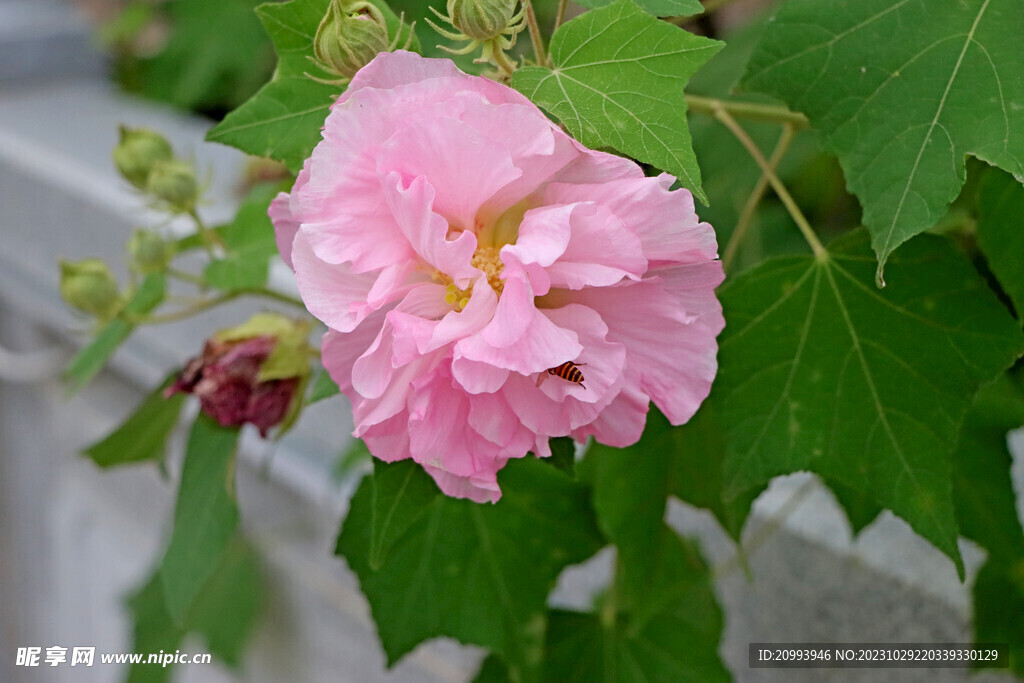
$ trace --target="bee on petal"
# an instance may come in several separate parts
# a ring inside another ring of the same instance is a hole
[[[584,384],[585,378],[579,367],[587,364],[582,363],[578,364],[571,361],[567,361],[557,366],[547,369],[546,373],[552,375],[559,377],[567,381],[578,384],[583,388],[586,389]],[[542,380],[546,378],[545,373],[538,376],[537,386],[540,386]]]

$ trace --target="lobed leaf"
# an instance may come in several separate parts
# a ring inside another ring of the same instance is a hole
[[[822,132],[826,147],[837,154],[845,171],[849,189],[860,199],[878,260],[878,278],[887,259],[899,245],[937,223],[965,181],[964,156],[970,154],[1002,168],[1024,182],[1024,79],[1019,78],[1019,65],[1024,62],[1024,16],[1018,0],[835,0],[825,9],[819,0],[792,0],[782,5],[752,58],[744,83],[748,88],[774,95],[808,116],[813,126]]]
[[[255,95],[208,132],[206,140],[230,145],[250,154],[272,158],[282,162],[294,173],[298,172],[320,139],[322,126],[333,100],[345,88],[316,82],[307,77],[306,72],[322,78],[325,74],[319,72],[309,58],[313,56],[313,41],[320,22],[328,8],[329,0],[294,0],[286,3],[267,3],[258,7],[257,12],[275,47],[279,60],[273,78]],[[391,36],[400,34],[399,45],[411,34],[409,27],[401,23],[383,0],[370,0],[383,11]]]
[[[1024,319],[1024,187],[1008,174],[993,169],[985,173],[981,181],[977,198],[978,210],[977,233],[978,243],[1000,285],[1010,298],[1019,319]]]
[[[553,67],[528,67],[516,70],[511,85],[561,121],[575,138],[588,147],[609,147],[673,174],[704,203],[708,202],[701,188],[700,171],[692,149],[686,114],[685,86],[689,78],[724,44],[696,36],[646,13],[629,0],[620,0],[609,6],[586,13],[560,27],[549,45]]]
[[[502,499],[492,506],[444,497],[419,465],[407,460],[388,465],[375,460],[375,474],[365,479],[356,493],[336,547],[357,574],[372,611],[389,663],[393,663],[422,641],[444,635],[490,648],[523,675],[537,667],[542,656],[546,598],[561,570],[594,554],[604,544],[590,508],[587,488],[533,457],[510,461],[501,472]]]
[[[695,16],[703,13],[704,9],[699,0],[633,0],[636,4],[646,11],[658,17],[679,16]],[[576,0],[577,4],[592,9],[603,7],[612,4],[615,0]]]
[[[606,603],[599,614],[553,611],[549,622],[543,680],[552,682],[657,683],[668,681],[703,683],[732,680],[717,652],[723,624],[722,614],[715,597],[711,575],[695,545],[682,539],[664,526],[659,535],[659,555],[653,561],[658,569],[649,590],[661,598],[655,611],[642,622],[637,622],[634,615],[612,602]]]
[[[900,516],[964,570],[956,543],[958,528],[954,514],[951,454],[962,419],[974,393],[1016,359],[1024,346],[1020,329],[964,257],[944,239],[929,236],[916,239],[892,259],[890,287],[879,292],[871,282],[874,262],[863,230],[833,242],[827,258],[789,257],[774,259],[735,278],[720,290],[728,324],[720,340],[719,387],[723,395],[722,419],[730,432],[725,466],[727,495],[736,495],[767,482],[774,475],[809,469],[864,495]]]

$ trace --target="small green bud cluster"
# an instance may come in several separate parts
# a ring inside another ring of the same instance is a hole
[[[127,244],[127,249],[129,257],[129,264],[132,270],[143,275],[165,271],[175,254],[174,244],[166,240],[154,231],[140,229],[133,233]]]
[[[74,308],[103,320],[113,318],[124,304],[124,298],[121,293],[116,279],[107,264],[100,259],[88,259],[77,262],[62,261],[60,265],[60,292],[63,299]]]
[[[447,5],[448,16],[452,24],[467,37],[474,40],[486,41],[501,35],[512,25],[515,14],[516,0],[448,0]]]
[[[157,132],[143,128],[133,129],[122,126],[120,130],[120,140],[113,152],[113,159],[122,176],[135,187],[159,200],[170,210],[176,213],[190,213],[194,208],[199,198],[199,187],[192,164],[175,158],[169,142]]]

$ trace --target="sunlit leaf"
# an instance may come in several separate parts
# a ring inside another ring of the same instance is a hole
[[[573,136],[589,147],[609,147],[673,174],[704,203],[700,171],[692,149],[686,116],[687,106],[683,90],[689,79],[723,44],[694,35],[645,13],[629,0],[619,0],[613,5],[586,13],[559,28],[550,44],[553,67],[525,67],[515,72],[512,85],[562,122]]]
[[[825,9],[819,0],[792,0],[782,5],[751,61],[745,86],[780,98],[809,117],[813,126],[822,132],[826,146],[840,157],[849,187],[860,200],[881,269],[889,255],[902,243],[935,224],[965,181],[964,155],[972,154],[1024,180],[1024,79],[1020,78],[1019,65],[1024,62],[1024,15],[1018,0],[835,0]]]

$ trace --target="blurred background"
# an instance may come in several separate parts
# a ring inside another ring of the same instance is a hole
[[[388,671],[356,579],[333,553],[335,534],[364,463],[340,458],[349,448],[350,417],[342,398],[314,406],[296,431],[276,446],[245,433],[238,472],[238,492],[244,529],[261,557],[262,616],[246,649],[191,637],[182,652],[216,652],[215,664],[131,672],[123,665],[17,667],[17,648],[95,646],[98,653],[131,652],[138,630],[131,603],[165,548],[183,437],[177,435],[165,470],[143,465],[103,472],[79,452],[121,422],[148,390],[194,354],[211,331],[241,322],[260,306],[240,304],[179,323],[143,329],[117,353],[108,371],[73,397],[59,379],[63,365],[89,334],[88,322],[71,314],[58,295],[58,259],[103,258],[125,279],[123,244],[135,227],[170,227],[118,176],[110,159],[119,124],[153,128],[168,136],[178,153],[194,161],[209,190],[200,211],[211,225],[229,220],[249,184],[281,174],[278,169],[202,139],[210,125],[254,93],[271,75],[276,58],[248,0],[0,0],[0,374],[0,682],[162,680],[197,681],[468,681],[482,653],[444,640],[425,645]],[[744,536],[744,560],[708,514],[676,503],[669,512],[672,525],[699,538],[715,573],[727,624],[721,653],[738,681],[884,680],[871,671],[752,671],[746,667],[748,642],[969,642],[970,586],[984,553],[965,542],[968,582],[961,585],[950,562],[892,515],[884,514],[855,539],[829,492],[808,475],[779,478],[758,501]],[[691,128],[712,205],[702,211],[726,240],[759,173],[728,134],[696,117]],[[798,138],[781,174],[818,227],[851,225],[859,216],[835,161],[821,154],[809,132]],[[694,21],[687,28],[730,39],[730,46],[692,82],[696,93],[723,96],[738,78],[758,30],[757,14],[768,2],[737,2],[713,21]],[[736,267],[803,246],[780,205],[771,197],[762,203]],[[610,558],[605,553],[565,576],[552,600],[567,607],[586,603],[606,577]],[[899,681],[967,680],[960,671],[901,670]],[[413,19],[426,14],[421,0],[392,0],[391,7]],[[283,291],[294,290],[289,271],[277,262],[270,282]],[[427,53],[437,54],[428,27],[416,24]],[[775,139],[753,125],[750,132],[769,149]],[[550,22],[555,2],[538,2],[542,20]],[[1020,489],[1024,462],[1018,456],[1015,477]]]

